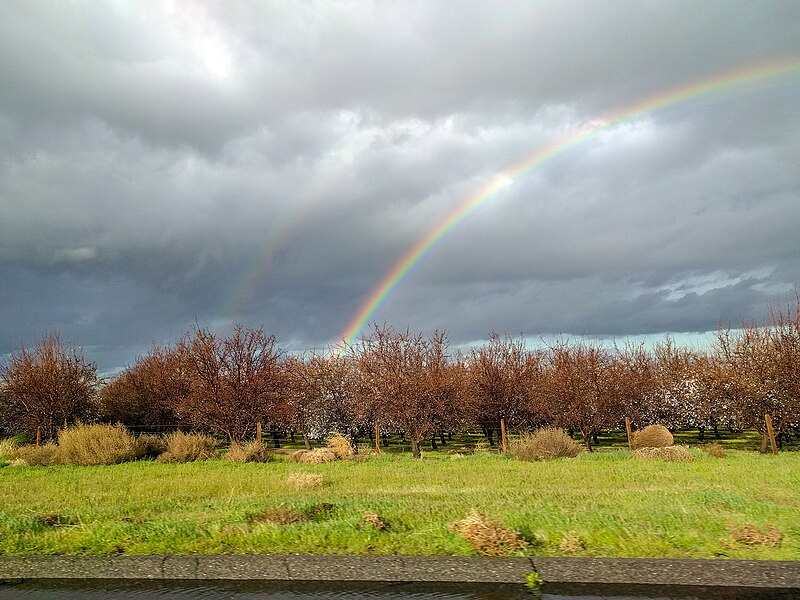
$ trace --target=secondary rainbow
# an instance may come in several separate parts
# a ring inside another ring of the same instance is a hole
[[[607,114],[587,125],[539,149],[497,175],[490,183],[462,201],[448,214],[420,238],[384,275],[349,321],[340,336],[339,351],[351,345],[385,300],[421,259],[443,238],[474,211],[515,179],[532,169],[607,130],[623,122],[666,107],[704,95],[726,90],[743,85],[796,72],[800,69],[800,56],[746,67],[692,82],[649,97]]]

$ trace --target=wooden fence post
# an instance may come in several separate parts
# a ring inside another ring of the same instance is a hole
[[[376,454],[381,454],[380,443],[380,437],[379,424],[377,421],[375,424],[375,444]]]
[[[262,422],[260,419],[257,421],[256,428],[256,439],[258,443],[259,447],[262,447]]]
[[[41,426],[38,426],[36,432],[36,447],[40,446],[41,442],[41,430],[42,432]]]
[[[778,451],[774,434],[773,425],[771,415],[765,413],[765,420],[767,428],[767,431],[771,445],[773,455],[777,455]]]
[[[626,429],[628,442],[630,451],[633,451],[633,447],[632,432],[631,427],[630,418],[626,417],[625,420]]]
[[[502,417],[500,421],[501,429],[501,447],[504,454],[507,452],[507,444],[506,431],[505,422]]]

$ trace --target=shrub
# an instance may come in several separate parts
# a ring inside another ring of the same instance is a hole
[[[672,446],[674,443],[673,437],[667,428],[662,425],[654,424],[646,427],[634,433],[632,445],[634,450],[642,448],[659,448]]]
[[[0,440],[0,460],[7,459],[11,458],[12,453],[19,445],[18,440],[12,437]]]
[[[326,448],[318,448],[311,450],[298,450],[290,455],[290,460],[297,462],[317,464],[336,461],[336,455],[330,450]]]
[[[166,451],[157,457],[158,462],[169,463],[173,463],[188,462],[207,459],[211,457],[216,446],[216,440],[210,436],[198,433],[186,433],[178,431],[169,435],[166,439],[167,447]]]
[[[79,424],[61,430],[58,435],[58,445],[63,463],[73,465],[111,465],[133,460],[138,457],[135,438],[122,425],[90,424]]]
[[[343,459],[351,457],[355,454],[353,446],[350,440],[346,437],[338,433],[334,433],[331,437],[328,438],[326,445],[329,450],[334,453],[335,457],[338,459]]]
[[[305,473],[294,473],[287,476],[286,483],[298,491],[317,488],[323,485],[323,476],[319,474]]]
[[[490,556],[506,556],[518,550],[524,550],[528,544],[520,538],[517,532],[512,529],[504,527],[501,520],[488,517],[472,508],[465,519],[452,523],[449,527],[450,531],[461,535],[479,555]]]
[[[581,447],[561,429],[555,428],[543,428],[532,434],[525,433],[517,440],[513,440],[509,445],[509,454],[520,460],[547,460],[562,457],[575,457],[582,451]]]
[[[40,446],[32,445],[25,445],[15,448],[10,457],[12,459],[11,466],[49,466],[61,464],[61,458],[59,449],[57,445],[52,443],[48,443]]]
[[[268,462],[271,458],[269,450],[256,440],[246,443],[233,442],[223,457],[225,460],[239,462],[260,462],[258,463]]]
[[[142,458],[156,458],[161,454],[167,450],[167,442],[164,436],[160,435],[146,434],[141,434],[136,439],[137,455]]]
[[[632,458],[647,460],[680,461],[687,462],[692,461],[693,457],[688,448],[681,446],[668,446],[659,448],[655,447],[645,447],[635,450],[632,454]]]
[[[717,458],[725,458],[726,454],[725,450],[721,444],[717,443],[710,443],[712,444],[707,444],[702,447],[703,450],[710,455]]]

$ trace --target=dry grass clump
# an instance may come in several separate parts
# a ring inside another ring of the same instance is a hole
[[[753,525],[748,525],[738,526],[731,523],[727,523],[726,528],[735,542],[749,546],[761,546],[767,548],[776,548],[780,546],[783,538],[783,533],[773,526],[768,525],[761,530]]]
[[[62,464],[60,452],[58,446],[53,443],[47,443],[40,446],[30,445],[25,445],[15,448],[10,455],[11,461],[10,466],[49,466]]]
[[[198,433],[186,433],[177,431],[169,435],[166,439],[167,446],[166,451],[161,454],[157,457],[157,462],[168,463],[178,463],[205,460],[212,456],[216,445],[216,440],[210,436]]]
[[[253,514],[246,516],[247,521],[254,524],[265,523],[279,525],[289,525],[308,521],[308,516],[296,510],[283,506],[278,506]]]
[[[511,441],[509,445],[509,454],[520,460],[548,460],[563,457],[576,457],[582,450],[580,445],[570,438],[568,434],[559,428],[543,428],[532,434],[524,432],[519,439]]]
[[[635,450],[632,454],[632,458],[646,460],[655,460],[670,461],[689,462],[693,460],[693,456],[685,446],[669,446],[665,447],[645,447]]]
[[[154,459],[167,450],[167,443],[165,437],[161,435],[147,434],[140,434],[135,441],[137,449],[137,455],[141,458],[147,458]]]
[[[466,518],[450,524],[449,528],[451,532],[460,534],[480,556],[506,556],[518,550],[524,550],[527,546],[526,542],[520,538],[517,532],[512,529],[504,527],[500,519],[494,519],[480,513],[472,508]]]
[[[350,440],[346,437],[338,433],[335,433],[327,439],[326,446],[334,454],[337,459],[345,459],[354,456],[355,452],[354,448]]]
[[[7,438],[3,439],[0,439],[0,460],[10,459],[13,452],[19,445],[18,440],[14,438]]]
[[[93,424],[80,424],[60,430],[58,436],[58,444],[62,462],[71,465],[108,465],[117,464],[134,460],[139,457],[135,438],[121,425]]]
[[[292,461],[296,462],[316,464],[332,462],[336,460],[336,455],[330,450],[326,448],[318,448],[311,450],[299,450],[292,453],[289,457]]]
[[[702,447],[703,450],[710,455],[717,458],[723,458],[726,456],[726,452],[724,448],[721,444],[717,443],[710,443],[712,444],[707,444]]]
[[[223,456],[224,460],[239,462],[255,462],[264,463],[272,459],[268,449],[256,440],[246,443],[233,442],[230,447]]]
[[[319,474],[307,473],[292,473],[286,478],[286,483],[297,491],[307,490],[317,488],[323,486],[323,476]]]
[[[634,432],[632,444],[634,450],[642,448],[659,448],[672,446],[675,443],[672,435],[667,428],[662,425],[654,424],[647,426],[641,430]]]
[[[384,531],[388,530],[389,526],[378,514],[373,512],[364,510],[362,513],[362,522],[365,526],[376,529],[380,531]]]
[[[559,545],[559,550],[564,553],[573,554],[581,552],[585,550],[585,544],[576,532],[573,531],[565,533]]]

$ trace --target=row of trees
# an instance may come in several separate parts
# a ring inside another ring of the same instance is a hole
[[[280,351],[273,335],[239,326],[227,338],[199,328],[169,348],[156,347],[107,384],[98,385],[96,367],[86,362],[79,351],[62,345],[57,335],[47,335],[34,350],[15,353],[0,367],[0,428],[53,438],[60,427],[82,420],[118,421],[134,429],[185,428],[204,430],[239,440],[254,436],[258,423],[273,429],[300,433],[307,444],[336,430],[353,438],[370,435],[377,423],[383,432],[401,432],[417,457],[424,438],[480,426],[491,444],[501,420],[519,430],[551,424],[580,432],[589,451],[599,431],[621,427],[626,416],[638,426],[659,422],[669,427],[707,429],[752,427],[759,430],[766,450],[765,414],[771,414],[778,439],[796,433],[800,420],[800,303],[792,310],[774,312],[769,326],[744,325],[743,329],[718,331],[716,343],[708,353],[678,348],[668,338],[650,351],[641,346],[603,348],[578,340],[563,340],[545,348],[527,349],[523,340],[493,335],[486,345],[463,352],[451,352],[446,334],[438,331],[430,336],[378,326],[342,353],[293,356]]]

